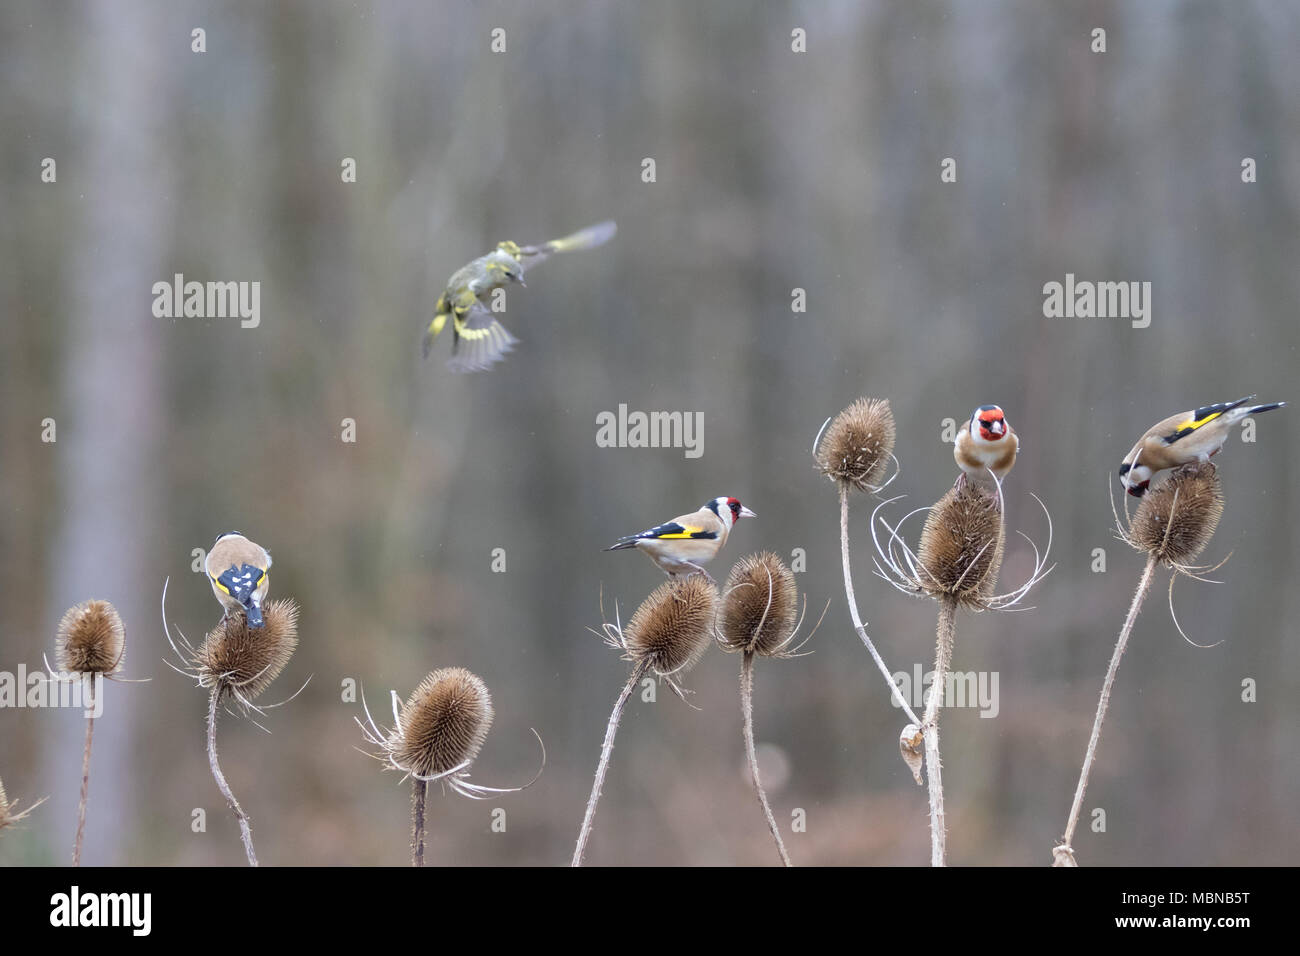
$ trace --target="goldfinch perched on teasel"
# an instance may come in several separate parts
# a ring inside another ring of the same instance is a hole
[[[635,535],[624,537],[606,551],[636,548],[646,554],[669,576],[700,573],[712,583],[713,579],[702,566],[716,555],[724,545],[733,526],[742,517],[756,517],[755,513],[743,506],[737,498],[724,496],[713,499],[696,512],[681,516]]]
[[[1125,457],[1119,471],[1120,480],[1130,495],[1141,497],[1147,490],[1155,472],[1196,462],[1205,462],[1222,449],[1233,427],[1247,417],[1287,405],[1283,402],[1249,406],[1256,396],[1251,395],[1232,402],[1206,406],[1172,416],[1151,427]]]
[[[1018,450],[1018,437],[1007,421],[1002,409],[996,405],[982,405],[973,412],[966,426],[959,431],[954,442],[954,458],[961,470],[957,483],[960,487],[968,480],[992,484],[990,471],[999,484],[1014,466]]]
[[[423,337],[422,350],[426,359],[434,341],[451,317],[453,333],[452,357],[447,364],[451,370],[461,372],[484,370],[502,358],[518,341],[497,319],[490,307],[490,297],[493,290],[515,282],[524,287],[524,271],[557,253],[591,249],[602,245],[616,234],[616,223],[606,221],[565,237],[537,245],[521,246],[511,241],[502,242],[491,252],[472,261],[452,274],[436,305],[435,314]]]
[[[263,627],[262,606],[269,587],[269,571],[272,561],[270,553],[238,532],[227,532],[216,539],[206,558],[205,568],[215,595],[225,609],[223,620],[234,610],[241,609],[246,613],[249,628]]]

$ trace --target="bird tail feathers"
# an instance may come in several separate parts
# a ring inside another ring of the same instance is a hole
[[[1278,408],[1285,407],[1286,402],[1277,402],[1258,405],[1251,407],[1248,412],[1249,415],[1253,415]]]
[[[448,312],[439,310],[436,314],[425,331],[422,340],[422,356],[427,359],[434,341],[443,329],[448,317]]]

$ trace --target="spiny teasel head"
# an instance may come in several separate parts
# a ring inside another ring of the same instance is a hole
[[[659,676],[670,677],[680,675],[696,663],[711,642],[718,606],[718,595],[715,585],[700,574],[691,574],[682,578],[673,578],[661,585],[645,599],[621,633],[621,646],[631,660],[644,664]]]
[[[1224,509],[1224,496],[1215,466],[1207,462],[1185,466],[1173,472],[1168,479],[1151,489],[1144,495],[1128,529],[1127,540],[1135,548],[1170,566],[1185,567],[1204,550],[1216,530]]]
[[[190,663],[200,686],[215,691],[222,697],[232,697],[245,707],[266,690],[287,664],[298,644],[298,605],[291,599],[270,600],[263,609],[264,625],[258,628],[249,628],[244,612],[232,612],[212,629],[194,652]]]
[[[396,725],[384,744],[394,764],[418,778],[427,779],[467,767],[478,755],[493,720],[493,709],[488,689],[482,680],[465,668],[449,667],[436,670],[427,675],[406,701]]]
[[[1000,594],[993,593],[1003,556],[1005,533],[1000,487],[990,488],[980,482],[960,481],[932,507],[915,509],[893,526],[879,513],[897,498],[877,505],[871,523],[877,573],[901,592],[949,600],[974,609],[1007,610],[1021,603],[1033,588],[1056,566],[1048,564],[1053,538],[1053,524],[1049,510],[1038,496],[1031,494],[1042,509],[1047,521],[1047,539],[1043,550],[1021,531],[1034,552],[1034,568],[1025,581],[1013,590]],[[914,552],[903,539],[902,526],[910,516],[928,511],[919,546]]]
[[[391,692],[394,724],[391,729],[382,729],[374,720],[365,704],[366,721],[357,720],[366,741],[378,749],[374,755],[388,768],[424,782],[439,781],[463,796],[482,800],[492,793],[516,792],[532,785],[540,776],[545,764],[545,750],[542,744],[542,766],[528,784],[513,788],[492,788],[469,782],[469,769],[481,749],[493,721],[494,712],[488,688],[480,678],[465,668],[447,667],[430,672],[402,705],[396,691]],[[541,736],[534,732],[541,745]]]
[[[921,570],[916,579],[921,589],[932,597],[956,599],[959,604],[982,607],[992,598],[1003,555],[1004,537],[1003,517],[995,491],[988,491],[975,482],[966,482],[951,489],[930,511],[923,529],[917,554]]]
[[[815,446],[814,453],[820,471],[843,487],[872,492],[880,490],[892,454],[896,436],[896,426],[889,401],[864,397],[855,401],[832,420]]]
[[[38,800],[24,810],[18,810],[18,800],[10,801],[4,789],[3,782],[0,780],[0,830],[3,830],[19,822],[29,815],[37,806],[44,802],[45,798]]]
[[[798,623],[797,590],[793,573],[775,553],[766,551],[743,557],[732,567],[723,589],[723,605],[717,628],[718,638],[725,650],[746,652],[768,657],[789,655],[788,647],[796,632]]]
[[[101,600],[87,600],[68,609],[58,624],[56,644],[56,659],[58,668],[63,672],[112,676],[119,671],[124,654],[124,626],[119,614],[111,603]]]

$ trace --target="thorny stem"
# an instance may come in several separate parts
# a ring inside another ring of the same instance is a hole
[[[755,747],[753,727],[753,673],[754,655],[752,651],[746,651],[743,656],[741,679],[741,697],[743,720],[743,729],[749,768],[756,792],[770,831],[775,841],[778,852],[783,864],[787,867],[793,866],[784,844],[761,782]]]
[[[586,844],[590,834],[595,812],[612,752],[615,737],[622,714],[627,702],[649,666],[648,662],[643,660],[635,666],[613,709],[607,728],[593,785],[571,863],[572,868],[581,866]]]
[[[416,777],[413,781],[412,821],[412,867],[424,867],[425,837],[425,817],[427,782]]]
[[[921,722],[917,717],[904,697],[866,631],[860,617],[856,602],[850,567],[850,555],[848,539],[848,485],[840,484],[840,522],[842,561],[847,602],[855,629],[871,655],[890,688],[892,696],[913,724],[920,726]]]
[[[211,692],[207,726],[207,748],[211,770],[218,787],[230,807],[235,813],[239,822],[241,834],[249,865],[254,867],[258,866],[251,835],[251,824],[232,792],[219,766],[216,745],[216,721],[220,690],[218,686]]]
[[[941,599],[936,636],[936,658],[932,682],[928,692],[924,723],[921,724],[924,735],[931,824],[932,866],[941,867],[946,865],[946,835],[938,724],[939,712],[945,692],[947,673],[950,665],[954,641],[957,601],[951,596]]]
[[[1061,842],[1054,850],[1055,866],[1076,866],[1072,844],[1074,834],[1095,755],[1110,696],[1120,662],[1141,607],[1151,587],[1158,559],[1154,554],[1149,556],[1111,658],[1102,689],[1095,718],[1065,832]]]
[[[82,777],[77,825],[72,864],[79,867],[84,838],[85,820],[88,798],[89,777],[94,721],[94,716],[87,718],[87,727],[83,754]],[[94,677],[87,681],[87,691],[86,708],[93,713],[94,707]]]

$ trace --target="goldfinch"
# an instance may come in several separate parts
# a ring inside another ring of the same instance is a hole
[[[1143,435],[1124,459],[1119,469],[1120,481],[1131,496],[1140,497],[1147,491],[1155,472],[1196,462],[1205,462],[1222,449],[1234,426],[1247,417],[1285,406],[1285,402],[1256,405],[1247,405],[1257,396],[1251,395],[1232,402],[1205,406],[1169,417],[1153,426]]]
[[[999,484],[1014,466],[1018,450],[1018,437],[1006,419],[1003,411],[998,405],[983,405],[974,410],[966,426],[961,429],[954,440],[954,458],[961,471],[957,483],[962,486],[967,480],[982,481],[991,484],[990,471]]]
[[[514,282],[523,287],[526,268],[539,264],[554,254],[595,248],[610,240],[617,233],[614,221],[606,221],[565,237],[536,245],[521,246],[511,241],[500,242],[494,250],[457,270],[448,281],[435,307],[435,314],[423,336],[422,353],[427,358],[434,341],[451,317],[453,333],[452,356],[447,365],[452,371],[465,372],[484,370],[500,360],[518,341],[497,319],[490,307],[492,291]]]
[[[713,579],[702,566],[716,555],[724,545],[734,524],[742,517],[756,517],[755,513],[742,505],[738,498],[722,496],[711,500],[700,509],[639,533],[622,538],[606,551],[636,548],[646,554],[669,576],[701,573],[712,583]]]
[[[242,609],[246,614],[249,628],[263,627],[262,606],[269,587],[269,570],[273,559],[267,551],[238,532],[228,532],[218,536],[207,556],[205,568],[215,595],[226,611],[223,619],[236,609]]]

